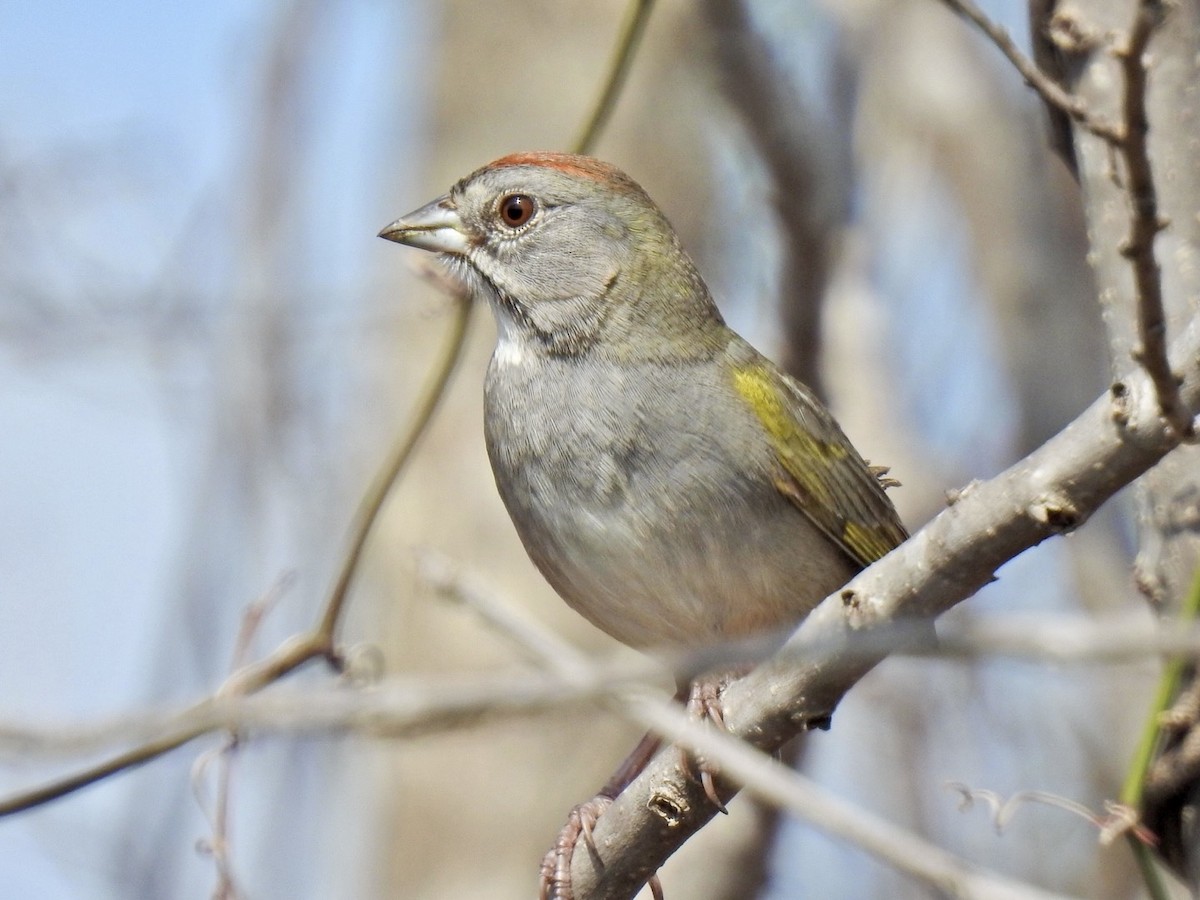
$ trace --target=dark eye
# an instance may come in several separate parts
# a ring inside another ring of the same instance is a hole
[[[517,228],[528,222],[536,210],[536,202],[531,196],[523,194],[513,194],[503,197],[499,204],[499,214],[503,223],[512,228]]]

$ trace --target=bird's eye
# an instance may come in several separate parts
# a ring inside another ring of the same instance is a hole
[[[530,220],[536,210],[536,202],[531,196],[523,194],[513,194],[503,197],[499,204],[499,213],[501,221],[510,228],[518,228]]]

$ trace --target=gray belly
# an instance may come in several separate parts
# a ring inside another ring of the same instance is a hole
[[[530,557],[561,597],[601,629],[630,646],[696,646],[793,624],[852,575],[853,567],[772,484],[773,460],[752,416],[737,404],[734,392],[717,383],[714,367],[591,371],[584,380],[569,363],[543,360],[540,366],[491,366],[485,401],[487,445],[498,488]]]

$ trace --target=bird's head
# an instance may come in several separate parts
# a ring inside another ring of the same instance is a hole
[[[502,158],[461,179],[448,193],[384,228],[379,236],[440,254],[450,270],[476,298],[487,300],[510,339],[535,342],[553,353],[581,353],[602,349],[624,351],[631,338],[641,345],[637,332],[658,330],[658,339],[672,342],[672,321],[686,316],[691,331],[698,319],[720,321],[707,291],[665,217],[650,198],[632,179],[611,165],[589,157],[555,153],[521,153]]]

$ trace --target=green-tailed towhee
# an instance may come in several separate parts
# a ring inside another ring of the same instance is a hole
[[[382,230],[385,238],[442,254],[450,272],[493,309],[500,335],[485,381],[485,438],[499,492],[531,558],[564,600],[605,632],[634,647],[698,646],[794,623],[859,569],[904,540],[904,529],[880,482],[820,402],[725,325],[703,281],[662,213],[642,189],[618,169],[592,158],[552,153],[523,153],[498,160],[459,181],[450,192]]]
[[[695,647],[795,624],[820,600],[907,537],[883,488],[888,479],[864,462],[820,401],[726,326],[704,283],[664,215],[642,189],[620,170],[590,157],[538,152],[505,156],[461,180],[448,193],[384,228],[381,237],[439,253],[451,273],[495,314],[500,336],[484,382],[486,443],[499,492],[530,557],[561,597],[598,627],[635,648]]]

